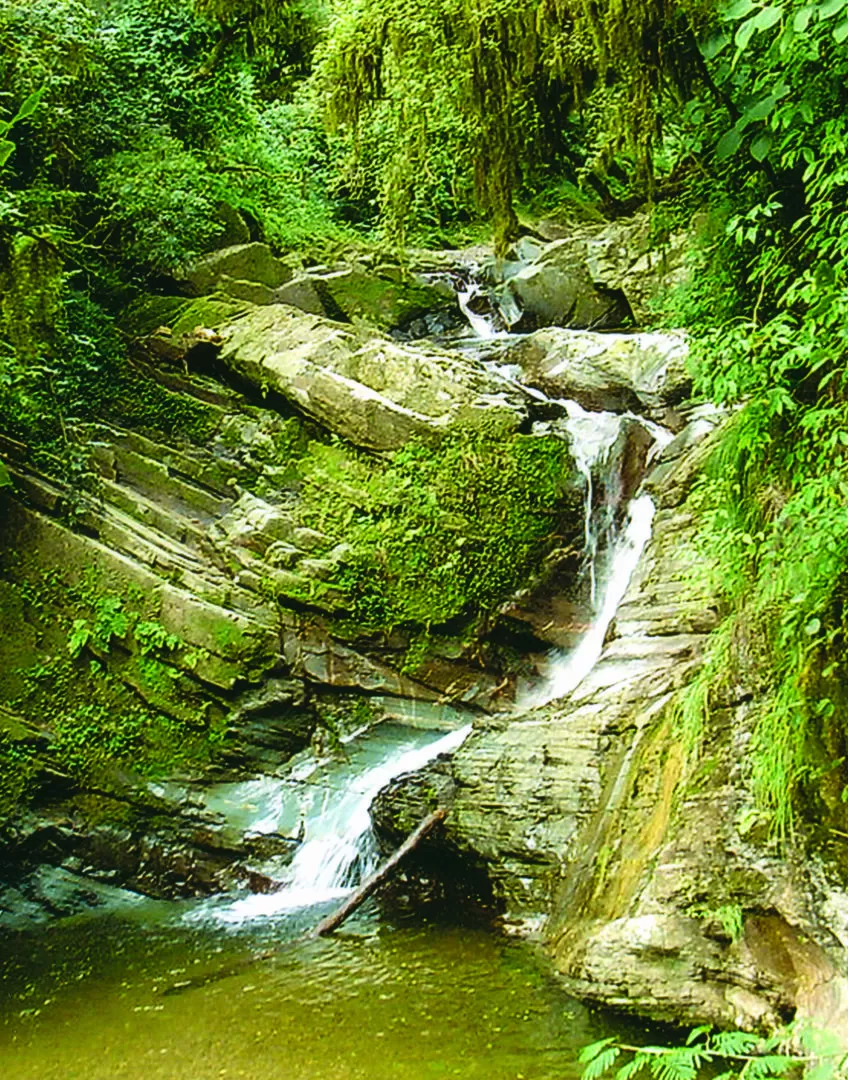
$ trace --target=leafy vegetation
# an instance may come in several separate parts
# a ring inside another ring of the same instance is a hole
[[[762,1080],[795,1077],[803,1066],[822,1080],[839,1076],[845,1064],[845,1056],[837,1036],[795,1024],[780,1030],[767,1038],[740,1031],[715,1032],[709,1027],[694,1028],[683,1046],[636,1046],[625,1044],[613,1036],[584,1047],[580,1057],[583,1080],[597,1080],[605,1075],[620,1080],[629,1080],[640,1073],[649,1074],[657,1080],[693,1080],[706,1072],[726,1080]]]
[[[301,465],[304,479],[299,512],[304,523],[329,536],[326,553],[344,544],[341,567],[335,580],[351,600],[354,622],[363,629],[439,626],[458,616],[475,618],[491,610],[533,573],[550,550],[571,537],[574,505],[568,447],[558,438],[546,436],[497,437],[482,433],[451,436],[437,447],[412,442],[382,466],[341,446],[312,443]]]
[[[845,332],[847,223],[842,152],[847,134],[842,96],[847,74],[845,3],[763,5],[743,0],[718,9],[702,48],[725,107],[709,107],[706,99],[690,103],[689,114],[713,132],[711,178],[703,192],[712,207],[712,228],[699,253],[693,286],[674,315],[694,327],[698,390],[708,399],[740,407],[713,461],[703,498],[711,505],[711,549],[716,557],[717,577],[733,615],[715,637],[710,662],[683,706],[684,719],[696,741],[711,699],[722,700],[722,688],[741,676],[755,691],[755,719],[750,766],[757,811],[780,838],[790,834],[802,795],[816,803],[823,778],[840,776],[845,707],[840,688],[845,639],[846,493],[845,448],[848,444]]]
[[[705,668],[679,705],[680,729],[695,757],[711,714],[739,684],[751,691],[752,740],[747,760],[757,819],[780,841],[790,837],[800,814],[848,828],[846,656],[848,581],[848,0],[427,0],[91,0],[0,0],[0,425],[4,438],[28,444],[34,463],[81,486],[91,482],[88,424],[101,419],[203,444],[220,422],[215,408],[165,387],[131,359],[114,317],[142,290],[167,290],[184,263],[226,240],[256,238],[315,259],[339,244],[444,238],[485,216],[502,251],[517,234],[519,199],[544,209],[566,204],[595,219],[648,205],[656,239],[694,222],[690,280],[659,317],[691,332],[697,395],[733,410],[699,496],[709,525],[702,540],[730,615],[713,637]],[[301,523],[320,533],[315,580],[289,599],[308,605],[322,589],[340,591],[360,629],[408,631],[407,670],[417,669],[434,626],[459,625],[491,611],[563,536],[565,450],[556,440],[525,435],[506,441],[482,433],[375,459],[311,435],[295,420],[277,449],[297,480]],[[68,624],[53,688],[85,687],[57,721],[58,745],[80,771],[136,756],[139,746],[169,746],[172,730],[152,710],[128,712],[116,727],[96,655],[132,640],[139,678],[167,686],[170,653],[180,647],[149,614],[131,619],[124,604],[109,597]],[[645,1068],[664,1078],[686,1080],[702,1065],[743,1055],[742,1074],[778,1076],[790,1065],[780,1046],[726,1041],[702,1030],[684,1051],[642,1050],[620,1071],[619,1080]],[[33,766],[25,750],[3,738],[0,759],[24,784]],[[617,1063],[612,1042],[589,1057],[591,1080]],[[732,938],[738,935],[742,912],[729,903],[712,911]],[[46,677],[30,670],[26,690],[38,702]],[[10,485],[10,471],[0,464],[0,489]]]

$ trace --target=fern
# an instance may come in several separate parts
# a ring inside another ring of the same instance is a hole
[[[707,1026],[694,1028],[683,1046],[631,1046],[611,1037],[587,1046],[578,1057],[583,1066],[583,1080],[594,1080],[611,1073],[613,1080],[628,1080],[647,1067],[656,1080],[694,1080],[707,1067],[712,1073],[722,1066],[728,1067],[713,1080],[788,1080],[802,1065],[807,1067],[807,1075],[815,1075],[817,1080],[835,1080],[848,1060],[835,1041],[824,1033],[815,1033],[794,1025],[777,1032],[768,1039],[743,1031],[714,1032]],[[803,1053],[794,1054],[774,1051],[801,1045]],[[630,1055],[630,1059],[615,1067],[621,1053]]]

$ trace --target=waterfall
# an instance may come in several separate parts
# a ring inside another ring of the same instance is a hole
[[[584,482],[584,565],[589,578],[590,604],[595,610],[597,599],[597,562],[599,550],[605,538],[609,542],[617,507],[608,503],[600,507],[595,506],[593,474],[604,468],[622,430],[622,416],[608,412],[589,412],[573,401],[561,401],[568,417],[562,425],[567,432],[575,464]]]
[[[433,738],[433,733],[411,732],[399,743],[382,747],[374,761],[364,769],[347,762],[337,764],[312,762],[312,768],[301,764],[286,781],[263,777],[261,792],[273,784],[273,790],[264,801],[257,786],[253,790],[254,803],[246,803],[253,813],[252,831],[270,833],[288,827],[297,819],[304,836],[292,862],[277,875],[282,886],[277,891],[243,897],[222,907],[210,906],[201,913],[225,923],[241,923],[257,917],[275,915],[340,899],[377,866],[378,854],[372,831],[369,808],[377,793],[399,775],[421,769],[442,754],[455,752],[472,731],[469,725]],[[224,798],[242,808],[250,797],[249,785],[220,785],[213,796],[218,807]],[[362,740],[363,745],[380,741],[380,726]]]
[[[613,545],[610,555],[608,571],[600,605],[588,629],[574,649],[556,656],[551,664],[547,679],[541,688],[536,688],[517,703],[522,708],[537,707],[570,695],[591,671],[601,656],[607,631],[623,597],[646,544],[650,538],[655,506],[649,496],[641,495],[630,502],[625,527]]]
[[[482,340],[490,340],[500,336],[491,319],[483,315],[475,313],[470,307],[470,301],[477,296],[482,295],[483,291],[477,282],[472,280],[456,291],[458,305],[475,335]]]

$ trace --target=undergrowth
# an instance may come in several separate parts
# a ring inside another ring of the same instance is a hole
[[[536,570],[550,550],[570,540],[573,527],[574,491],[570,453],[564,441],[550,437],[465,433],[446,436],[440,444],[412,443],[383,462],[336,444],[312,443],[301,465],[303,480],[297,512],[303,523],[329,536],[328,551],[343,543],[345,548],[336,582],[350,597],[353,619],[364,629],[441,625],[458,616],[475,616],[493,609]]]

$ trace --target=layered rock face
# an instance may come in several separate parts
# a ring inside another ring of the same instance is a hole
[[[422,607],[437,602],[456,619],[453,630],[387,625],[379,583],[366,612],[363,591],[383,573],[382,537],[389,537],[404,494],[390,490],[394,475],[424,516],[416,528],[447,514],[449,554],[459,565],[465,531],[480,527],[464,512],[483,459],[521,461],[549,447],[553,501],[535,525],[542,551],[556,543],[544,533],[578,530],[578,494],[564,440],[532,433],[528,400],[515,386],[474,359],[434,347],[408,347],[365,327],[350,327],[279,304],[258,306],[215,296],[190,302],[161,299],[133,314],[139,333],[138,365],[166,392],[166,410],[192,417],[199,434],[163,439],[102,422],[78,430],[97,482],[78,491],[35,466],[22,445],[2,444],[15,487],[2,493],[0,600],[7,632],[0,644],[0,715],[0,745],[32,748],[42,791],[53,804],[15,822],[11,839],[22,860],[46,857],[161,896],[217,891],[249,871],[255,856],[250,842],[221,832],[220,824],[192,803],[191,786],[210,766],[170,743],[212,738],[212,776],[273,772],[312,740],[337,738],[336,718],[347,713],[369,723],[394,715],[417,724],[430,707],[434,723],[450,701],[483,710],[515,680],[481,640],[490,628],[459,591],[451,607],[428,593],[422,565]],[[107,715],[115,715],[115,751],[126,760],[141,731],[160,730],[180,783],[155,790],[74,740]],[[393,454],[411,445],[433,462],[449,443],[468,490],[459,491],[450,509],[437,504],[451,489],[450,468],[417,479],[414,465],[396,465]],[[80,801],[74,762],[102,758],[84,800]],[[422,559],[414,536],[395,540],[401,562]],[[15,777],[3,775],[0,795],[14,797]],[[277,272],[262,253],[259,271]]]
[[[484,865],[508,916],[539,926],[568,989],[581,997],[672,1022],[770,1029],[793,1016],[848,1040],[848,910],[840,835],[811,820],[782,846],[775,845],[754,811],[746,749],[751,737],[750,702],[756,690],[738,687],[732,699],[713,701],[698,754],[685,732],[680,695],[700,669],[708,636],[722,616],[699,542],[706,495],[698,482],[702,466],[721,434],[707,418],[693,419],[663,453],[644,483],[656,503],[653,534],[617,613],[600,661],[566,700],[482,721],[451,762],[395,784],[379,798],[374,815],[384,834],[392,837],[436,801],[453,806],[446,827],[448,856],[468,858],[471,877]]]

